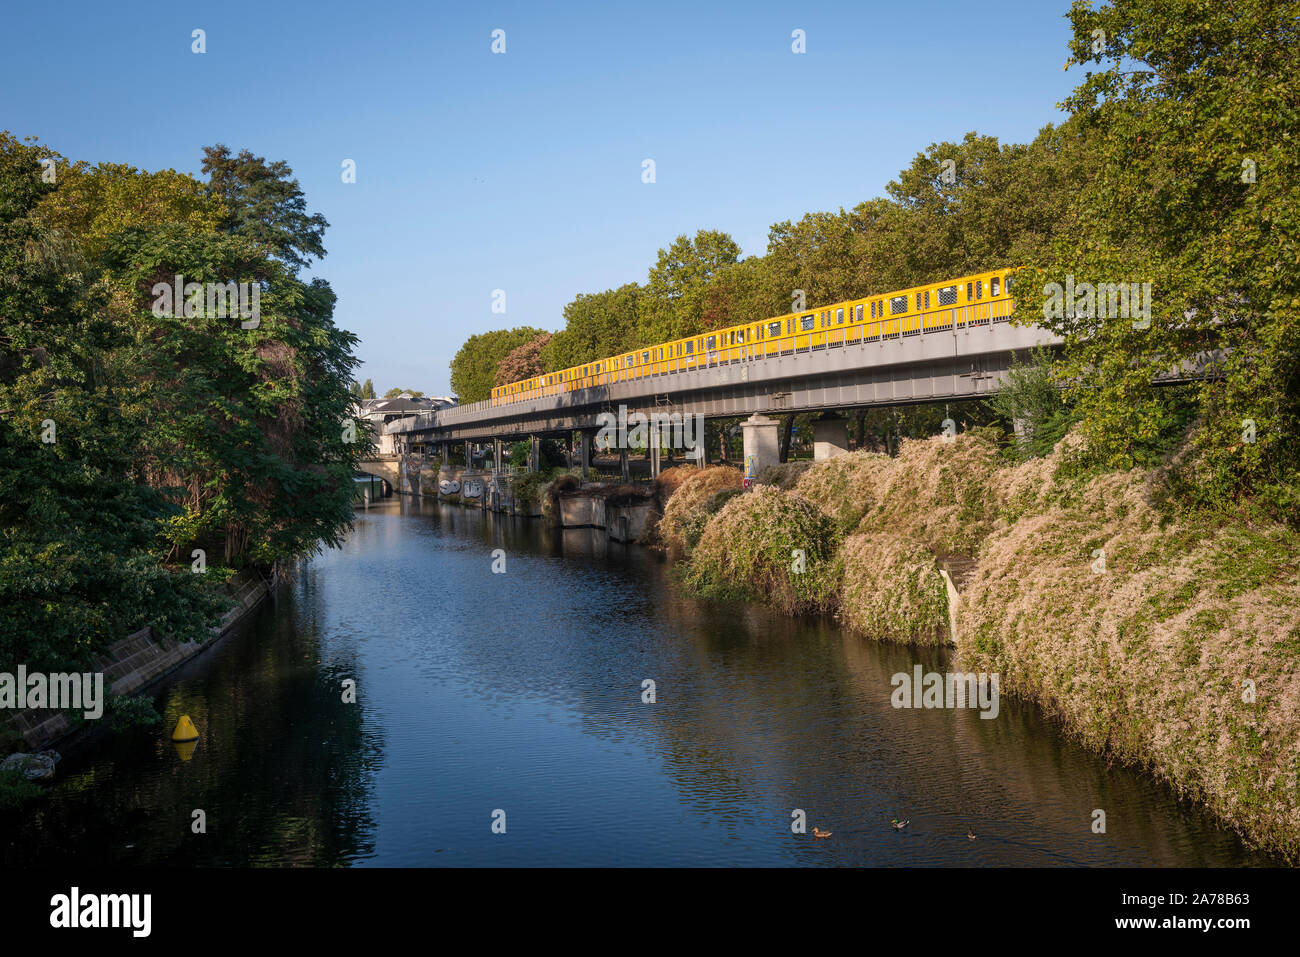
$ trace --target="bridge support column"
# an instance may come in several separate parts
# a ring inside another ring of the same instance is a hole
[[[759,413],[755,413],[742,423],[744,458],[744,476],[746,488],[752,486],[754,480],[767,466],[779,464],[780,458],[778,431],[779,422]]]
[[[530,435],[529,440],[530,445],[529,452],[529,471],[536,472],[540,471],[541,466],[540,457],[540,440],[538,436],[534,435]]]
[[[660,473],[661,461],[661,447],[662,439],[661,426],[658,422],[649,427],[647,439],[651,479],[657,479]]]
[[[619,450],[620,466],[620,470],[622,479],[625,483],[630,482],[630,468],[628,451],[624,448]]]
[[[498,437],[493,439],[493,470],[494,474],[500,474],[502,467],[502,440]]]
[[[847,451],[847,421],[837,416],[818,419],[814,421],[814,461],[824,461]]]
[[[1032,423],[1029,419],[1021,417],[1013,418],[1013,427],[1016,446],[1022,455],[1027,455],[1029,450],[1033,432]]]
[[[581,477],[583,482],[587,482],[589,475],[589,466],[591,457],[592,443],[595,434],[590,429],[582,429],[579,434],[579,450],[581,465]]]

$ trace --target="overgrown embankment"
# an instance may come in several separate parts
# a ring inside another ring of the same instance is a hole
[[[1170,518],[1154,504],[1164,490],[1161,472],[1137,470],[1078,478],[1066,467],[1077,439],[1067,437],[1049,457],[1014,466],[1002,465],[992,438],[975,432],[955,440],[906,441],[896,459],[870,453],[845,454],[802,471],[786,490],[761,485],[702,518],[698,495],[681,511],[703,522],[683,577],[701,592],[767,599],[791,613],[835,609],[844,623],[870,637],[914,643],[953,643],[958,669],[999,673],[1002,690],[1036,702],[1086,746],[1154,772],[1182,795],[1202,803],[1251,842],[1300,863],[1300,536],[1284,526],[1257,527],[1223,517]],[[976,562],[956,608],[957,636],[953,641],[940,562],[954,558]],[[790,556],[804,552],[802,573]],[[664,519],[676,510],[670,497]]]

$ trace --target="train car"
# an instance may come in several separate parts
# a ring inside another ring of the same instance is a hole
[[[1015,306],[1011,297],[1012,270],[999,269],[777,316],[757,322],[740,324],[627,352],[492,389],[491,402],[497,405],[612,384],[633,379],[758,358],[905,338],[927,333],[974,328],[1009,319]]]

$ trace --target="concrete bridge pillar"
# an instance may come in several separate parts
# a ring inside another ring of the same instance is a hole
[[[661,423],[656,422],[650,425],[647,438],[651,477],[652,481],[659,476],[661,464],[661,448],[662,440]]]
[[[529,471],[535,472],[540,471],[541,466],[540,457],[540,440],[538,436],[534,435],[530,435],[529,440],[530,445],[529,450]]]
[[[588,429],[582,429],[579,434],[579,452],[581,464],[581,477],[583,482],[587,482],[589,475],[589,470],[594,432]]]
[[[502,441],[499,437],[493,438],[493,470],[494,474],[500,474],[502,467]]]
[[[619,450],[620,470],[622,479],[625,483],[630,482],[630,468],[628,451],[624,448]]]
[[[744,476],[746,488],[752,486],[754,480],[767,466],[778,464],[780,459],[778,429],[779,425],[778,421],[755,412],[751,417],[742,423],[744,458]]]
[[[837,416],[818,419],[814,421],[814,461],[823,461],[847,451],[847,421]]]

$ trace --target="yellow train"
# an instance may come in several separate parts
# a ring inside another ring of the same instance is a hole
[[[1011,270],[1000,269],[834,304],[725,328],[638,349],[494,388],[491,403],[499,405],[633,379],[749,359],[756,359],[814,349],[903,338],[926,333],[983,326],[1008,319],[1013,311]]]

